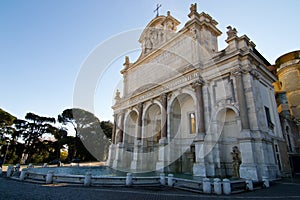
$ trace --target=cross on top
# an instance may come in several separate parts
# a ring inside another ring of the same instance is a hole
[[[157,12],[156,16],[159,16],[159,9],[161,6],[161,4],[157,4],[157,6],[155,10],[152,12]]]

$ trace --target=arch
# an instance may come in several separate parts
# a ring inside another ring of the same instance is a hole
[[[143,112],[143,120],[145,118],[146,111],[147,111],[149,107],[150,107],[154,104],[158,105],[160,108],[161,110],[162,108],[162,106],[160,101],[158,100],[154,100],[150,102],[151,101],[149,101],[145,103],[144,104],[144,110],[145,112]]]
[[[220,168],[221,176],[232,176],[233,169],[232,162],[232,157],[231,153],[233,147],[237,147],[239,150],[239,143],[238,138],[240,137],[240,133],[241,129],[240,123],[238,123],[239,119],[238,115],[238,111],[235,107],[231,106],[226,106],[221,109],[220,108],[216,114],[216,118],[218,129],[220,133],[220,135],[218,141]]]
[[[181,93],[177,93],[177,96],[173,95],[168,106],[168,112],[169,110],[168,117],[169,131],[168,131],[170,140],[171,139],[175,137],[174,136],[178,133],[183,134],[182,136],[187,136],[191,131],[190,132],[189,120],[188,118],[190,113],[195,113],[197,119],[198,117],[198,113],[196,113],[196,99],[195,95],[192,91],[186,90],[185,91]],[[197,126],[197,122],[195,125]],[[196,126],[195,129],[197,128]]]
[[[219,107],[216,111],[215,119],[216,121],[219,117],[220,113],[224,112],[224,110],[229,109],[233,110],[235,113],[237,118],[241,117],[240,116],[240,114],[238,108],[232,105],[226,105],[222,107]]]
[[[185,89],[175,91],[173,92],[171,97],[168,102],[169,102],[168,105],[168,109],[166,109],[170,111],[172,105],[174,100],[176,100],[177,97],[183,94],[189,95],[193,100],[195,103],[197,100],[195,93],[195,92],[190,89],[184,88]],[[196,108],[196,105],[195,106]]]
[[[170,165],[170,170],[180,173],[192,173],[193,169],[193,165],[195,161],[195,154],[192,149],[191,145],[195,134],[192,134],[191,131],[189,116],[190,113],[196,113],[196,104],[195,100],[191,94],[182,92],[175,96],[173,98],[169,105],[168,123],[169,125],[168,141],[174,146],[172,151],[170,157],[178,158],[174,163]],[[194,122],[195,126],[197,124]]]
[[[137,130],[138,112],[135,110],[131,110],[131,111],[127,113],[125,118],[124,121],[125,121],[124,126],[124,136],[123,141],[129,150],[133,150],[134,142],[136,138]]]
[[[148,151],[152,151],[155,145],[156,147],[158,143],[161,136],[161,108],[157,103],[153,103],[146,107],[144,114],[143,121],[143,130],[142,134],[143,144],[147,147]]]

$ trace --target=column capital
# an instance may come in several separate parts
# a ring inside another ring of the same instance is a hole
[[[262,77],[260,73],[259,74],[258,70],[254,69],[252,69],[248,72],[254,77],[254,79],[260,80]]]
[[[162,93],[159,98],[160,98],[161,103],[162,102],[164,101],[168,98],[168,94],[166,93]]]
[[[205,83],[204,79],[201,77],[199,77],[199,79],[195,81],[191,84],[193,89],[195,89],[200,86],[200,87],[204,85]]]
[[[245,69],[240,67],[238,68],[237,68],[233,70],[229,73],[231,73],[231,75],[236,76],[242,76],[240,75],[245,74],[250,71],[248,70],[250,69]]]
[[[137,106],[138,111],[140,112],[141,109],[143,109],[143,103],[141,102],[142,103],[138,103]]]

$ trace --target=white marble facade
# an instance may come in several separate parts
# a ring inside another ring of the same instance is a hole
[[[272,83],[276,79],[266,68],[269,64],[255,48],[255,44],[246,36],[238,36],[235,28],[229,27],[227,33],[228,37],[226,41],[228,45],[224,50],[218,51],[217,37],[221,35],[221,31],[216,27],[217,23],[212,17],[205,13],[198,13],[196,3],[190,7],[189,20],[180,31],[176,31],[179,22],[168,12],[166,16],[157,16],[146,27],[139,40],[143,50],[138,60],[131,64],[127,56],[123,68],[124,87],[121,98],[117,93],[114,109],[114,127],[112,143],[109,154],[108,165],[120,170],[141,172],[154,171],[164,171],[193,174],[194,176],[211,177],[217,176],[228,177],[232,176],[232,160],[231,151],[235,145],[240,151],[241,164],[239,170],[241,178],[247,178],[255,180],[261,180],[263,176],[274,178],[279,175],[278,167],[275,160],[273,146],[274,142],[283,139],[275,101]]]

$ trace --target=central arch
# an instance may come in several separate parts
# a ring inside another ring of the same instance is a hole
[[[127,148],[128,151],[133,151],[134,146],[134,142],[136,138],[137,130],[137,124],[138,116],[137,112],[133,110],[127,116],[125,122],[125,130],[124,139],[124,143]]]
[[[145,114],[144,119],[143,134],[142,139],[143,137],[143,141],[144,147],[145,145],[147,149],[146,150],[147,152],[151,151],[155,151],[153,150],[158,147],[159,140],[161,137],[161,109],[158,104],[154,103],[155,104],[150,105],[146,111]]]
[[[182,93],[175,97],[171,104],[169,117],[170,119],[170,126],[169,141],[173,143],[174,149],[170,153],[170,158],[174,158],[175,162],[170,165],[170,170],[176,173],[185,173],[192,174],[193,169],[193,165],[195,161],[195,155],[194,148],[191,144],[191,138],[193,138],[195,134],[196,128],[196,109],[195,102],[193,98],[190,94]]]

